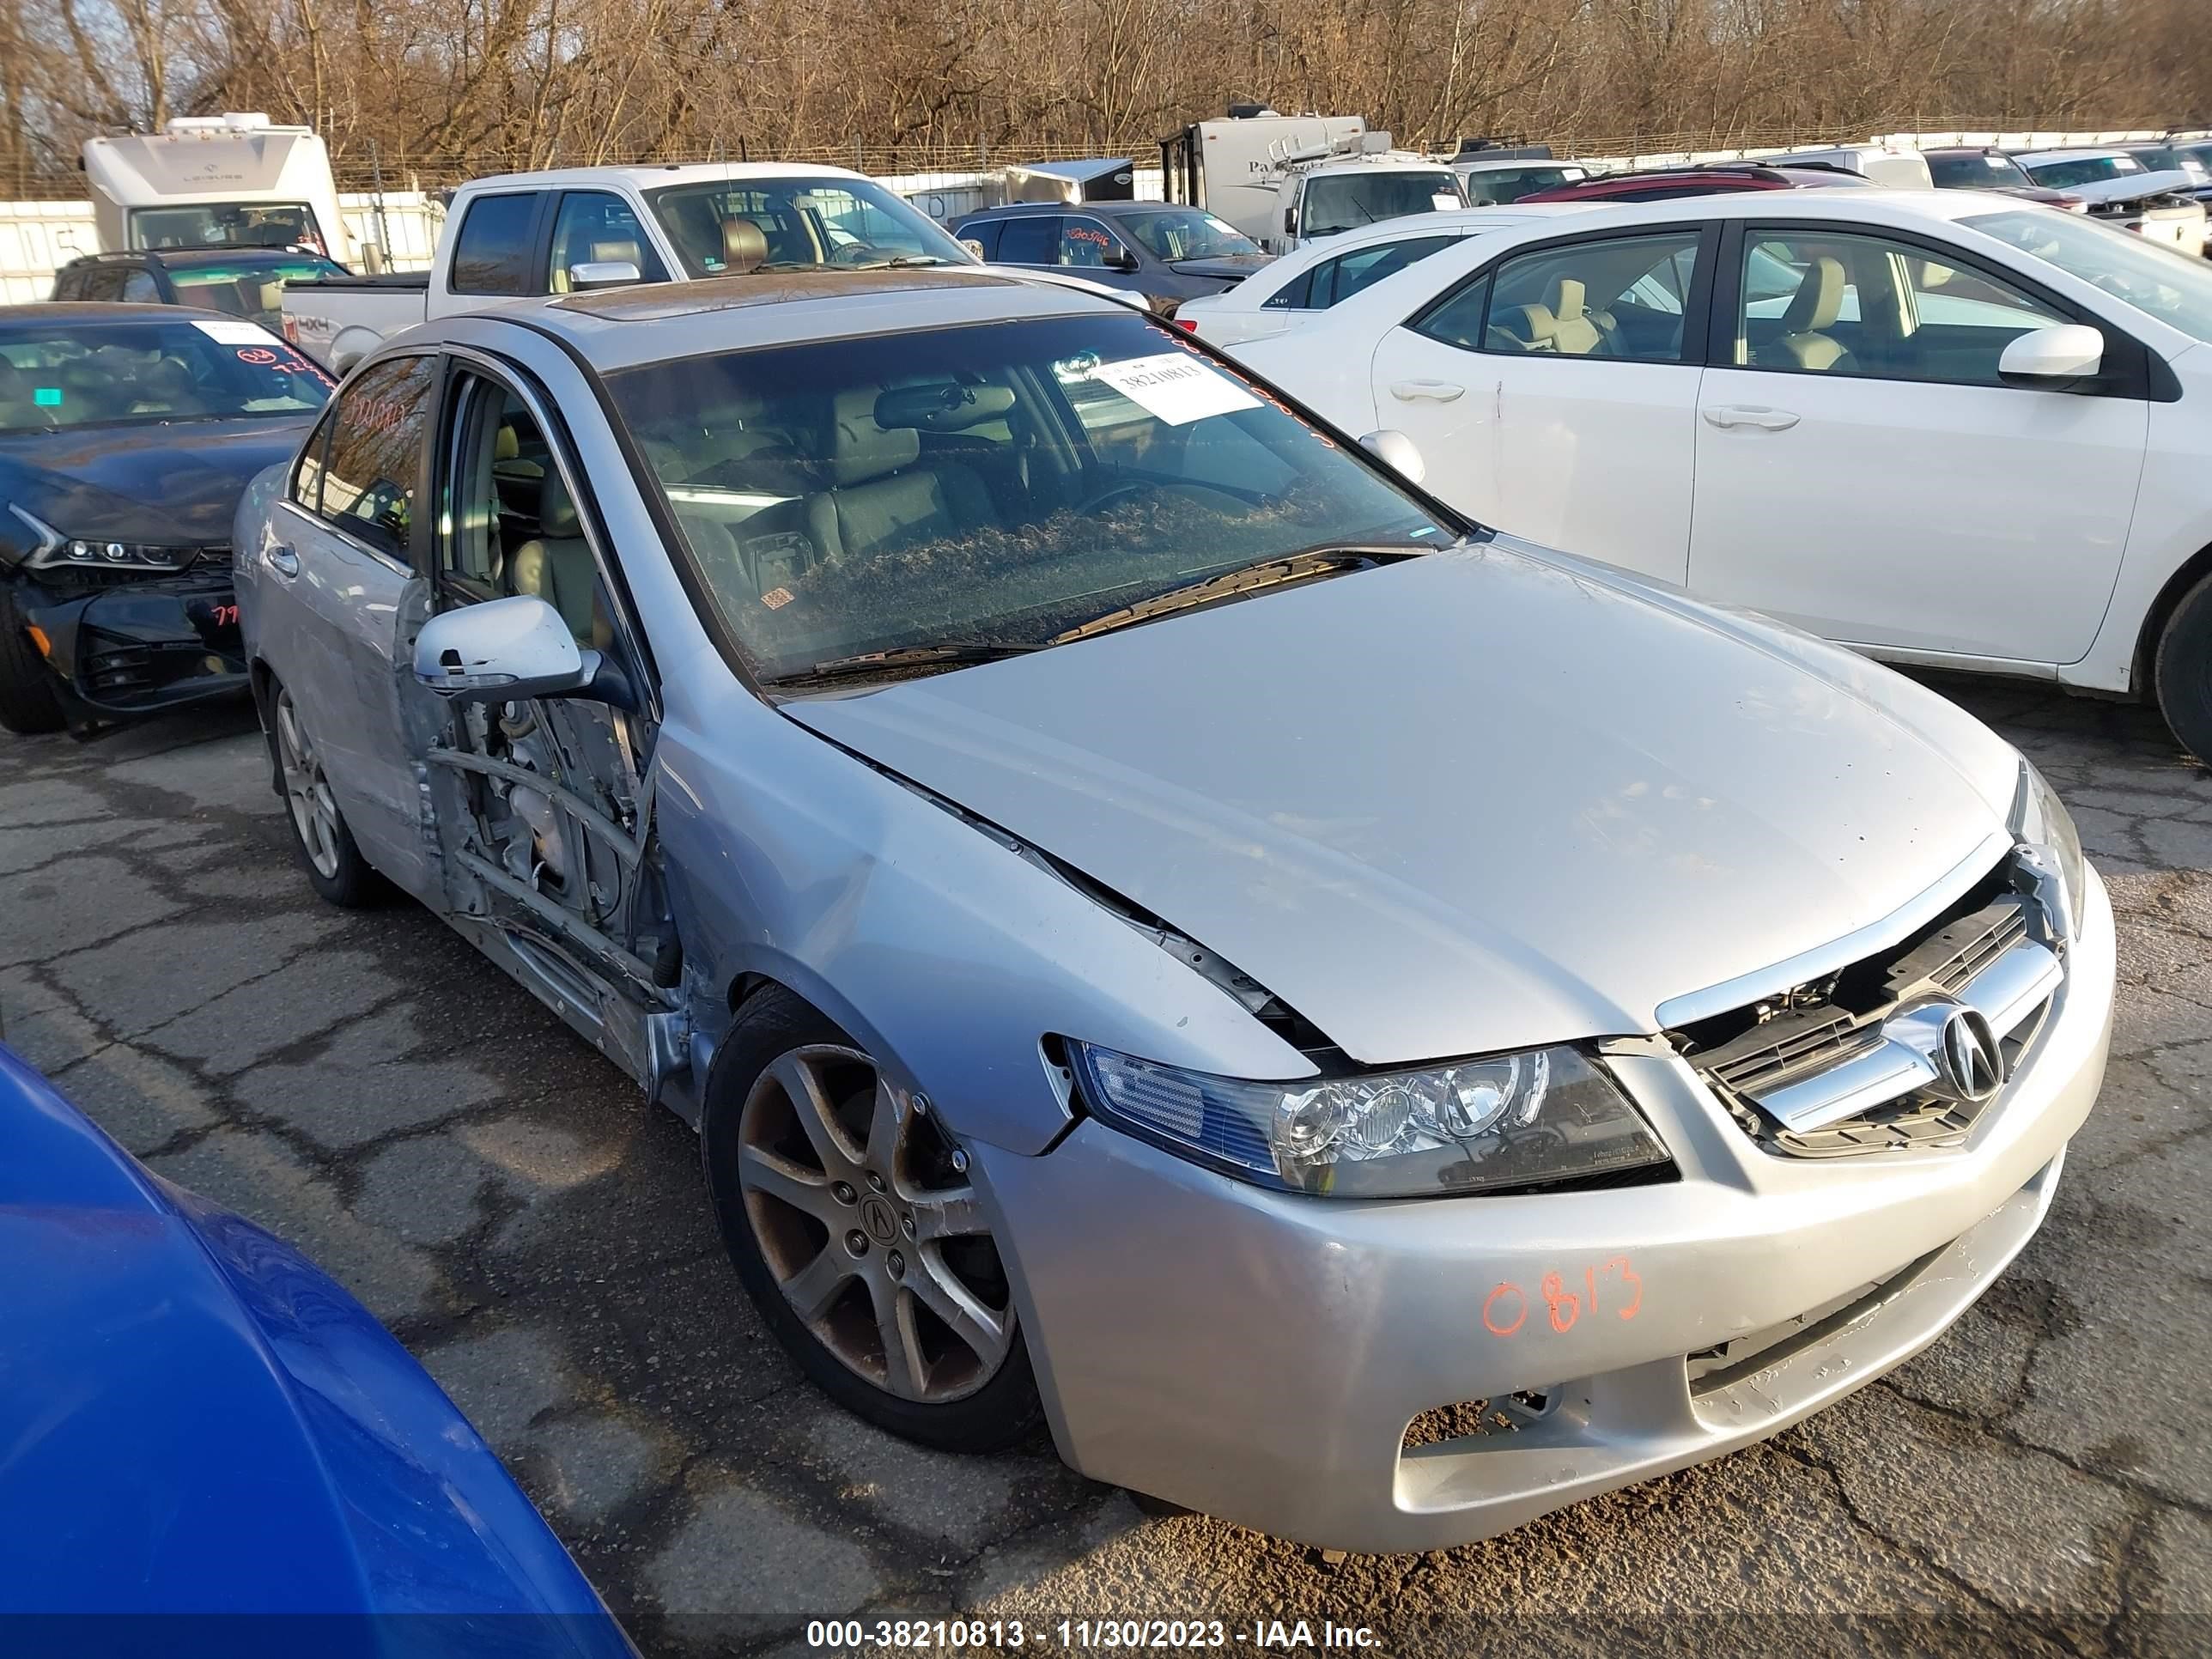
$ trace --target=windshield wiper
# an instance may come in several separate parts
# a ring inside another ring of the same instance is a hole
[[[1409,542],[1323,545],[1260,561],[1177,586],[1093,619],[1051,637],[1046,644],[1056,645],[1108,632],[1224,598],[1320,575],[1360,569],[1437,551],[1431,544]]]
[[[826,659],[770,678],[767,683],[778,685],[854,678],[915,666],[957,666],[993,661],[1039,649],[1039,645],[1011,642],[957,641],[902,647]]]

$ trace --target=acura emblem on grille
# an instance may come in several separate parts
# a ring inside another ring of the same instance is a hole
[[[1941,1076],[1938,1091],[1966,1103],[1980,1103],[1994,1097],[2004,1083],[2005,1063],[1999,1041],[1987,1017],[1973,1007],[1960,1006],[1950,1011],[1943,1024],[1936,1057]]]

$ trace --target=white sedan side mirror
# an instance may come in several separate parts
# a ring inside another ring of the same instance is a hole
[[[1426,467],[1419,448],[1407,434],[1398,429],[1383,429],[1367,434],[1358,441],[1362,447],[1409,483],[1419,484],[1424,481]]]
[[[600,653],[581,649],[561,614],[543,599],[525,595],[477,603],[434,617],[419,632],[414,647],[413,670],[418,683],[445,697],[464,702],[506,702],[580,692],[591,686],[600,668]]]
[[[2036,329],[2015,337],[2004,348],[1998,367],[2000,379],[2036,383],[2072,380],[2095,376],[2100,371],[2105,343],[2100,330],[2085,325],[2058,325]]]

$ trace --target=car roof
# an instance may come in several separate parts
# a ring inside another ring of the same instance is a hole
[[[927,269],[774,273],[615,289],[549,301],[536,307],[504,307],[477,315],[474,321],[529,319],[560,335],[603,372],[677,357],[707,355],[767,345],[833,340],[928,328],[1073,315],[1128,316],[1131,307],[1083,290],[980,269]]]
[[[739,161],[725,163],[594,166],[489,175],[471,180],[461,188],[471,192],[495,190],[568,186],[584,188],[624,181],[642,191],[670,185],[823,178],[864,179],[866,174],[829,164]]]
[[[2108,159],[2129,154],[2123,146],[2107,146],[2012,152],[2015,159],[2024,163],[2049,163],[2082,160]]]
[[[234,325],[246,319],[213,309],[156,303],[88,301],[47,301],[0,307],[0,326],[64,321],[77,328],[150,321],[174,323],[198,319],[223,320]]]
[[[1003,204],[957,216],[957,222],[965,223],[985,218],[1029,216],[1042,214],[1088,213],[1110,217],[1122,213],[1180,210],[1204,213],[1209,211],[1189,204],[1146,200],[1115,200],[1108,201],[1070,203],[1028,202]]]
[[[186,268],[202,264],[258,260],[298,260],[303,257],[327,260],[327,256],[301,245],[269,246],[265,245],[206,245],[189,247],[144,250],[146,254],[164,265]]]

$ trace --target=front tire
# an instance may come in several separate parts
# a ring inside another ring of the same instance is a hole
[[[268,704],[270,733],[295,846],[311,884],[323,900],[342,908],[361,908],[379,902],[386,890],[381,878],[361,854],[332,793],[315,747],[286,688],[271,681]]]
[[[770,1330],[815,1384],[855,1414],[896,1435],[942,1450],[999,1451],[1030,1436],[1042,1413],[1003,1265],[960,1153],[933,1115],[890,1088],[867,1054],[823,1015],[780,987],[759,992],[741,1010],[709,1077],[701,1144],[708,1193],[732,1264]]]
[[[2203,579],[2184,596],[2168,618],[2153,656],[2152,689],[2160,710],[2179,742],[2202,762],[2212,766],[2212,575]]]
[[[62,730],[66,721],[55,672],[32,642],[26,623],[12,593],[0,588],[0,727],[19,735],[40,735]]]

